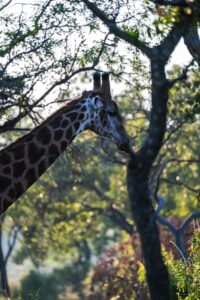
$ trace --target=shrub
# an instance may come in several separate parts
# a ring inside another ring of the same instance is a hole
[[[196,300],[200,299],[200,229],[194,231],[194,233],[189,251],[189,257],[187,261],[177,260],[172,262],[169,266],[173,279],[173,283],[177,289],[177,294],[178,300]]]
[[[91,282],[91,293],[87,300],[99,299],[100,300],[115,299],[126,300],[149,299],[148,291],[145,278],[145,269],[142,260],[138,235],[135,235],[131,240],[130,238],[107,250],[99,260],[93,271]],[[187,261],[183,261],[180,257],[177,260],[177,253],[168,247],[166,247],[170,242],[170,238],[165,238],[162,231],[161,237],[164,242],[164,249],[163,254],[171,276],[171,298],[181,300],[196,300],[200,299],[200,230],[195,230],[192,238],[189,242],[190,246],[188,250],[189,254],[189,257]]]

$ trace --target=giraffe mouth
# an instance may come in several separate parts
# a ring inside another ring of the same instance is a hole
[[[119,150],[123,151],[127,153],[130,153],[131,151],[130,142],[128,137],[126,137],[126,141],[122,142],[119,142],[117,145],[119,149]]]
[[[104,134],[104,137],[109,140],[112,139],[114,143],[115,143],[119,150],[123,151],[127,153],[130,153],[131,151],[130,141],[127,135],[124,136],[120,138],[118,137],[119,138],[114,137],[113,139],[113,136],[108,134]]]
[[[118,144],[118,148],[122,151],[127,152],[125,153],[130,153],[131,150],[129,142],[127,145],[127,143],[125,144]]]
[[[128,136],[125,132],[121,132],[119,135],[119,133],[117,134],[116,132],[115,138],[115,142],[119,150],[123,151],[130,154],[131,150],[130,140]]]
[[[128,137],[125,137],[124,140],[125,141],[117,140],[111,136],[112,135],[106,134],[104,133],[102,136],[104,139],[110,141],[108,140],[112,140],[116,145],[118,149],[127,153],[130,153],[131,151],[130,141]]]

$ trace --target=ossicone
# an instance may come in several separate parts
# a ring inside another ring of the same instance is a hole
[[[102,96],[102,100],[106,102],[109,102],[111,99],[110,85],[109,74],[108,72],[103,72],[101,75],[99,72],[95,72],[93,75],[93,92],[100,94]]]

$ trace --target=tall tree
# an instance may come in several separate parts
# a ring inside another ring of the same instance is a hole
[[[135,47],[148,57],[150,64],[151,79],[152,83],[151,89],[152,91],[150,120],[147,134],[139,150],[131,155],[128,166],[127,181],[128,188],[133,217],[141,237],[142,247],[151,299],[158,300],[170,299],[169,281],[167,270],[162,258],[158,230],[156,224],[156,219],[149,188],[148,180],[154,160],[155,160],[161,148],[166,128],[167,108],[169,88],[175,83],[169,81],[166,76],[165,67],[171,55],[181,38],[184,37],[190,51],[195,59],[199,57],[194,49],[195,45],[187,38],[190,33],[190,28],[194,34],[193,28],[196,28],[199,19],[200,9],[199,3],[195,1],[191,4],[185,1],[154,1],[155,5],[175,6],[178,8],[178,12],[168,32],[160,42],[155,47],[149,47],[145,42],[141,40],[136,32],[130,32],[119,26],[117,19],[119,11],[114,16],[110,13],[106,13],[98,4],[87,0],[82,0],[92,13],[108,27],[111,33]],[[197,50],[199,46],[199,39],[197,38],[198,44]],[[197,29],[194,35],[198,35]]]

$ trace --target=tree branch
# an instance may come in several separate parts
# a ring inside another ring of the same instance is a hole
[[[1,8],[0,6],[0,12],[10,4],[13,0],[11,0],[7,1]]]
[[[186,66],[185,67],[183,71],[182,70],[182,74],[176,78],[172,80],[169,81],[169,88],[173,87],[173,85],[180,81],[186,80],[187,78],[187,74],[190,67],[194,65],[194,59],[192,59],[190,63]]]
[[[188,218],[185,219],[181,226],[177,228],[170,222],[160,215],[160,211],[162,210],[166,203],[166,201],[163,197],[159,196],[157,198],[158,207],[157,205],[156,213],[156,217],[157,219],[160,223],[168,228],[174,236],[176,244],[181,253],[183,260],[187,259],[187,251],[185,243],[183,237],[184,232],[186,229],[186,228],[191,222],[193,220],[200,217],[200,211],[195,212],[191,214]]]
[[[183,232],[184,230],[185,232],[186,227],[190,224],[192,220],[199,218],[200,218],[200,211],[198,211],[193,213],[182,223],[182,224],[179,229]]]
[[[195,59],[198,63],[200,67],[200,40],[198,32],[197,25],[191,25],[186,32],[184,36],[184,42],[188,49],[188,50],[194,59],[194,61]]]
[[[128,234],[133,235],[134,231],[133,227],[126,219],[123,214],[112,205],[111,205],[107,208],[104,209],[99,207],[93,207],[87,204],[84,204],[84,206],[87,210],[92,211],[98,212],[98,213],[103,215],[106,217],[108,217],[124,230],[128,233]]]
[[[197,194],[199,193],[199,189],[195,189],[189,186],[183,182],[181,181],[176,181],[170,180],[166,178],[160,178],[160,180],[165,182],[169,184],[175,185],[182,186],[194,193]]]
[[[154,56],[157,61],[158,57],[162,60],[164,64],[166,64],[175,48],[177,44],[181,38],[186,32],[188,28],[188,27],[192,22],[193,16],[191,15],[187,15],[182,13],[180,16],[180,21],[175,23],[173,27],[168,34],[162,41],[160,44],[152,49],[154,51],[153,54]]]
[[[112,33],[116,36],[132,45],[139,49],[142,52],[149,57],[150,57],[150,49],[144,42],[140,41],[137,37],[133,36],[127,32],[121,29],[117,26],[115,21],[113,19],[109,19],[108,16],[93,3],[87,0],[82,0],[85,4],[92,12],[95,16],[99,18],[109,29],[111,33]]]
[[[176,229],[174,225],[170,222],[160,215],[160,211],[163,209],[166,204],[166,200],[162,197],[161,196],[157,196],[157,201],[158,205],[156,211],[156,217],[159,222],[165,226],[167,226],[171,232],[172,232],[175,237],[176,234]]]
[[[12,130],[19,121],[23,118],[27,116],[32,112],[35,107],[39,107],[38,106],[46,96],[50,94],[56,87],[66,83],[67,82],[72,78],[79,73],[87,71],[90,71],[95,69],[95,65],[93,65],[89,67],[85,67],[78,69],[72,73],[73,74],[68,75],[52,84],[50,88],[49,88],[35,101],[31,104],[27,106],[25,110],[19,112],[19,114],[14,118],[10,120],[8,120],[1,126],[0,127],[0,132],[5,132],[9,130]]]
[[[12,241],[13,242],[9,243],[9,247],[7,252],[5,256],[5,264],[7,264],[7,262],[15,246],[17,240],[17,236],[20,230],[19,226],[14,232],[12,239]]]
[[[176,6],[182,8],[189,8],[196,13],[199,13],[200,11],[200,6],[198,2],[198,0],[196,1],[190,0],[186,1],[188,0],[152,0],[152,2],[159,6]]]
[[[184,7],[188,7],[188,1],[184,0],[152,0],[152,3],[153,1],[156,5],[171,6],[177,6]]]
[[[174,134],[182,127],[187,123],[187,119],[185,119],[180,121],[179,120],[179,124],[177,124],[177,126],[171,129],[165,139],[164,139],[162,144],[164,145],[165,144],[169,141],[172,135]]]
[[[95,210],[102,214],[103,214],[108,217],[108,216],[117,224],[124,230],[129,234],[131,235],[134,233],[133,226],[128,222],[123,214],[112,204],[107,208],[105,209],[97,207],[92,207],[86,204],[84,204],[84,206],[91,209],[91,210]],[[90,189],[94,190],[97,195],[102,199],[106,200],[109,203],[113,200],[110,198],[101,191],[96,185],[92,184],[89,182],[83,182],[83,184],[89,186]]]

